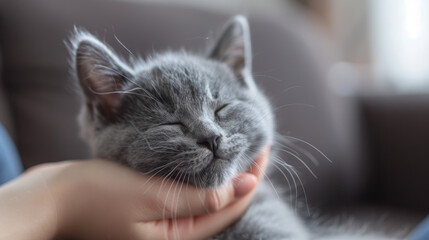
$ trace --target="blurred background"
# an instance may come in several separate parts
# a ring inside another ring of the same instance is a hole
[[[429,212],[429,2],[421,0],[216,0],[74,0],[1,0],[0,6],[0,120],[12,136],[17,145],[25,168],[44,162],[90,157],[88,149],[78,135],[76,117],[80,102],[68,73],[67,52],[64,43],[75,25],[82,27],[97,35],[125,57],[129,54],[122,44],[132,52],[144,56],[156,51],[185,48],[195,52],[202,52],[212,42],[222,25],[234,14],[245,14],[249,19],[251,28],[255,78],[270,98],[276,111],[278,130],[294,150],[293,154],[286,148],[281,151],[281,158],[295,167],[301,178],[297,188],[285,191],[299,196],[300,201],[292,204],[311,218],[339,214],[368,223],[370,216],[374,228],[408,232]],[[274,171],[275,179],[287,189],[286,181],[281,173]]]

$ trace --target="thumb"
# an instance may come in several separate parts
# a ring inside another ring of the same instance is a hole
[[[257,177],[255,175],[248,173],[243,173],[234,178],[232,181],[225,186],[218,189],[212,189],[206,190],[206,202],[209,212],[216,212],[222,209],[237,199],[242,197],[246,195],[250,192],[255,189],[258,181]]]
[[[256,187],[258,179],[255,175],[247,173],[243,173],[233,179],[233,185],[235,194],[235,198],[240,198],[246,195],[250,192]]]

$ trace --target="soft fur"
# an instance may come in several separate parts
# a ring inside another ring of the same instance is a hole
[[[133,59],[129,64],[122,60],[107,46],[89,33],[81,30],[75,30],[70,44],[73,68],[85,99],[79,119],[84,138],[90,145],[94,156],[118,161],[144,173],[159,175],[204,188],[216,187],[226,182],[239,173],[246,171],[262,148],[267,145],[272,145],[275,131],[271,106],[254,81],[251,74],[251,48],[248,24],[244,17],[238,16],[227,23],[218,39],[205,55],[197,55],[184,52],[171,52],[161,53],[146,59]],[[289,206],[275,195],[270,185],[263,181],[251,206],[241,220],[212,239],[268,239],[310,239],[314,238]],[[215,144],[217,150],[213,151],[211,144]],[[344,236],[336,239],[350,239]]]

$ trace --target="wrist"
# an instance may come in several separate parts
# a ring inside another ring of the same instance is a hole
[[[69,161],[67,162],[59,163],[54,171],[55,172],[49,182],[49,187],[56,210],[56,223],[55,236],[58,237],[64,236],[71,237],[80,237],[78,233],[79,216],[84,213],[88,214],[90,213],[81,208],[86,205],[82,201],[80,189],[84,180],[75,177],[79,175],[75,173],[79,171],[80,161]]]
[[[41,240],[52,239],[56,235],[57,229],[57,216],[56,203],[50,189],[47,184],[46,180],[46,176],[40,175],[41,173],[35,172],[21,177],[0,188],[0,226],[2,226],[2,231],[0,231],[0,239],[28,239]]]
[[[59,237],[63,236],[81,239],[96,239],[93,235],[98,235],[92,231],[97,227],[93,225],[101,221],[97,218],[99,214],[95,214],[99,205],[94,205],[94,203],[100,203],[101,205],[103,199],[96,199],[101,195],[97,193],[97,188],[93,178],[94,174],[91,173],[91,161],[70,161],[67,163],[62,165],[59,169],[60,170],[53,180],[51,188],[53,192],[53,198],[56,203],[58,213],[57,218],[57,225],[56,236]],[[89,175],[87,171],[90,171]]]

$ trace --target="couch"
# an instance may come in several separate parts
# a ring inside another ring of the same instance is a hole
[[[88,148],[79,136],[76,117],[81,103],[69,73],[68,53],[64,43],[75,25],[83,27],[102,38],[125,57],[128,53],[115,38],[117,38],[134,53],[144,56],[158,50],[186,48],[195,51],[202,51],[211,41],[224,22],[236,12],[202,9],[194,6],[140,1],[64,0],[16,0],[0,2],[0,121],[10,133],[18,148],[25,169],[37,164],[72,159],[85,159],[90,157]],[[251,28],[254,57],[253,69],[257,83],[267,94],[277,109],[277,127],[280,134],[292,136],[310,143],[328,157],[332,164],[317,150],[305,143],[295,142],[296,147],[302,150],[302,157],[317,178],[313,176],[300,161],[289,155],[281,154],[282,159],[295,166],[300,175],[306,191],[306,197],[312,213],[324,212],[335,213],[338,206],[343,206],[355,213],[369,212],[379,216],[390,208],[381,204],[374,206],[362,197],[371,183],[368,177],[370,164],[364,160],[366,155],[359,129],[360,124],[356,119],[358,108],[354,98],[337,96],[331,92],[326,79],[327,70],[330,65],[329,47],[312,24],[301,16],[276,16],[248,13]],[[425,212],[411,213],[403,211],[393,217],[395,226],[413,226],[424,217]],[[286,185],[280,174],[276,173],[276,179]],[[304,200],[304,192],[299,188],[300,198]],[[303,210],[307,206],[297,205]],[[311,162],[312,155],[316,163]]]

